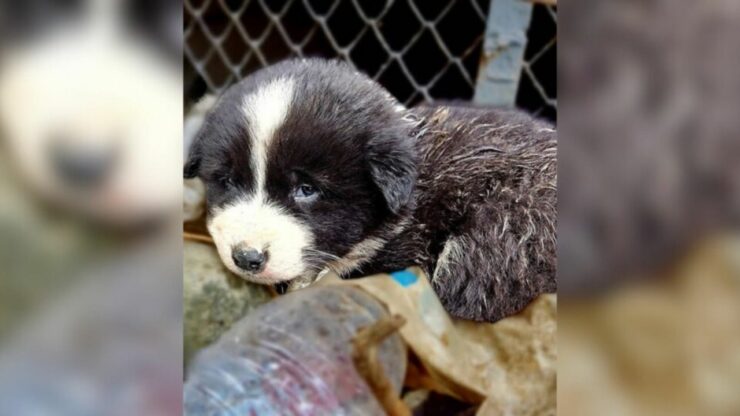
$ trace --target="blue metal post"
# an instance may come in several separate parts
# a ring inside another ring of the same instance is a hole
[[[522,69],[522,64],[527,41],[527,32],[531,18],[533,4],[525,0],[492,0],[490,5],[484,43],[476,85],[474,99],[476,103],[510,107],[514,105]]]

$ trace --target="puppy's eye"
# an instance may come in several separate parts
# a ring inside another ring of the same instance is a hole
[[[294,188],[293,192],[293,196],[296,200],[307,201],[312,201],[318,197],[319,191],[315,186],[308,184],[303,183],[299,185]]]
[[[221,186],[225,188],[232,188],[236,186],[234,179],[229,176],[225,176],[220,178],[219,177],[218,181]]]

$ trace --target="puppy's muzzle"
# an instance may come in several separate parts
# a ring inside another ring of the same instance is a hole
[[[256,248],[237,246],[232,249],[232,258],[237,267],[249,272],[258,273],[264,270],[268,257],[267,251],[258,251]]]

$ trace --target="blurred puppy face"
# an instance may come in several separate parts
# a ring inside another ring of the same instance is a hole
[[[55,3],[58,10],[40,0],[32,0],[21,5],[6,5],[5,17],[17,19],[16,26],[4,28],[8,36],[3,46],[0,70],[0,129],[5,148],[26,182],[45,199],[63,207],[106,223],[125,224],[156,216],[179,204],[177,167],[180,163],[181,121],[182,107],[179,62],[168,62],[161,52],[166,45],[175,45],[175,39],[166,40],[167,22],[151,18],[148,23],[137,16],[142,15],[138,1],[90,0]],[[171,18],[181,23],[179,7],[169,11]],[[162,0],[151,3],[151,7],[161,7]],[[49,18],[49,10],[56,12],[56,18]],[[154,42],[158,35],[162,42]]]
[[[269,284],[312,275],[349,253],[371,233],[399,211],[409,200],[415,174],[414,155],[409,136],[409,126],[390,97],[377,85],[343,65],[311,60],[287,62],[262,70],[228,90],[207,118],[203,129],[194,144],[186,168],[186,176],[200,176],[206,184],[209,210],[208,227],[224,264],[236,274],[255,282]]]

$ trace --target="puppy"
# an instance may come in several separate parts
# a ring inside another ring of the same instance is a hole
[[[450,107],[432,107],[407,110],[376,83],[343,63],[311,59],[286,61],[259,71],[227,90],[209,114],[192,147],[184,169],[185,178],[199,177],[205,182],[208,211],[207,224],[223,262],[232,271],[250,281],[265,284],[293,281],[312,281],[323,269],[330,269],[347,278],[402,269],[416,264],[424,269],[447,310],[456,317],[480,321],[494,321],[519,311],[540,293],[556,291],[555,265],[556,189],[556,134],[551,126],[514,111]]]

